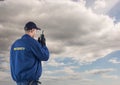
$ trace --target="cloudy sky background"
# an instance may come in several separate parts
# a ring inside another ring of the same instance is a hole
[[[9,63],[9,54],[10,46],[15,40],[19,38],[24,34],[24,29],[23,31],[24,26],[27,21],[33,21],[40,27],[45,30],[46,40],[47,38],[47,44],[51,54],[49,61],[43,63],[44,68],[43,69],[43,74],[40,80],[46,85],[57,85],[55,84],[62,85],[67,85],[65,84],[74,85],[114,85],[120,85],[120,72],[119,74],[120,68],[120,56],[119,58],[120,53],[119,49],[120,37],[119,39],[120,33],[120,15],[119,17],[120,12],[119,8],[120,0],[24,0],[26,1],[18,0],[6,0],[0,2],[0,79],[1,83],[5,83],[5,81],[11,82],[10,76]],[[35,37],[37,38],[40,33]]]

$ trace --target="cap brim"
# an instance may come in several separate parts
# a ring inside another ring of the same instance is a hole
[[[36,28],[37,30],[41,30],[41,28]]]

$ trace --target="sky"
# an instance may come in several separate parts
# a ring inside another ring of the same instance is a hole
[[[120,85],[120,72],[119,74],[120,68],[120,49],[119,45],[120,41],[120,14],[119,16],[120,11],[119,6],[120,8],[120,0],[23,0],[25,1],[19,0],[5,0],[0,2],[0,84],[6,85],[5,83],[13,84],[14,83],[11,78],[10,74],[9,63],[9,51],[12,43],[17,39],[24,35],[24,27],[25,23],[29,21],[33,21],[42,29],[44,29],[48,47],[50,51],[50,58],[48,62],[43,62],[43,73],[40,79],[43,83],[43,85],[67,85],[65,84],[74,85]],[[38,32],[35,39],[41,34]]]

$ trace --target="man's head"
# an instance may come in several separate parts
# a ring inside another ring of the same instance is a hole
[[[26,24],[24,28],[25,32],[30,35],[30,36],[34,38],[35,34],[36,34],[36,30],[40,30],[42,29],[38,28],[34,22],[31,21],[27,23]]]

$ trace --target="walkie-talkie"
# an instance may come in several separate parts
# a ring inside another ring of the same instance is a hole
[[[46,45],[46,42],[44,34],[44,30],[42,30],[42,34],[40,36],[40,41],[43,47],[44,46]]]
[[[44,40],[44,30],[42,30],[42,34],[40,35],[41,41]]]

